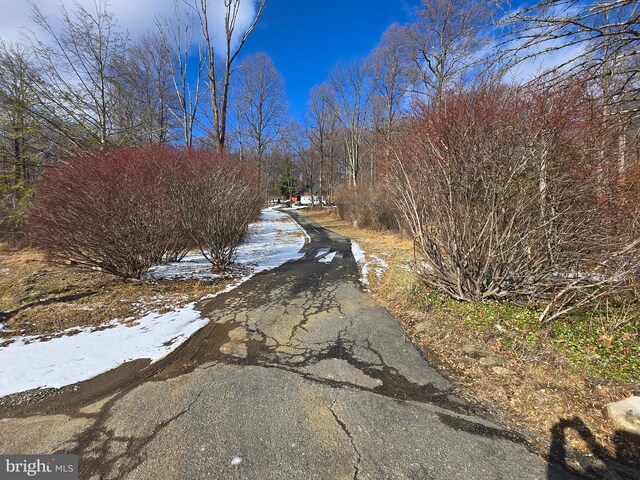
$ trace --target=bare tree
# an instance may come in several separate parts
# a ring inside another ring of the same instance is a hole
[[[263,53],[258,53],[247,57],[240,65],[238,73],[234,102],[235,114],[240,128],[238,135],[242,146],[247,148],[255,158],[257,164],[259,179],[263,175],[265,156],[269,148],[280,140],[289,122],[287,107],[284,79],[278,71],[269,56]]]
[[[349,184],[353,186],[357,186],[365,144],[365,136],[371,112],[372,97],[371,92],[371,79],[366,65],[362,62],[354,62],[338,66],[330,75],[329,83],[333,91],[334,97],[332,104],[334,108],[334,114],[341,124],[346,152]]]
[[[224,0],[224,36],[225,46],[221,65],[217,65],[219,61],[214,43],[214,34],[209,23],[209,0],[196,0],[195,7],[199,17],[206,48],[207,67],[214,135],[218,149],[222,152],[226,146],[227,126],[227,118],[231,78],[234,68],[234,64],[242,48],[255,27],[265,7],[266,0],[260,0],[256,15],[249,27],[238,39],[236,30],[241,0]]]
[[[173,0],[173,16],[157,20],[157,24],[161,34],[166,55],[171,58],[169,66],[177,99],[177,105],[169,111],[180,124],[184,144],[188,149],[192,148],[194,139],[194,130],[202,96],[201,87],[201,77],[205,64],[201,45],[197,44],[194,55],[194,27],[190,9],[183,13],[180,0]],[[195,76],[195,83],[191,82],[191,76]],[[192,58],[195,56],[196,60],[195,65]]]
[[[44,82],[34,84],[40,103],[39,111],[48,124],[75,146],[83,146],[93,143],[102,147],[119,142],[124,132],[114,120],[114,107],[118,100],[118,89],[115,83],[114,62],[122,53],[125,46],[125,36],[118,28],[116,20],[107,9],[106,3],[97,2],[91,11],[76,3],[73,11],[69,11],[63,4],[60,8],[60,17],[55,21],[50,20],[35,3],[31,3],[32,18],[35,23],[46,35],[30,35],[39,72]]]
[[[130,143],[156,143],[163,144],[172,140],[172,135],[178,125],[172,111],[178,107],[178,98],[174,84],[174,77],[172,71],[172,59],[164,44],[164,39],[159,34],[151,35],[146,34],[127,49],[125,56],[120,59],[117,65],[119,79],[118,87],[122,90],[116,112],[119,125],[128,125]]]
[[[373,83],[375,88],[377,121],[379,131],[388,141],[394,128],[398,116],[411,86],[411,46],[408,40],[410,28],[393,23],[384,33],[381,41],[368,58],[373,77]]]
[[[487,43],[487,38],[482,35],[483,30],[490,24],[497,8],[497,2],[493,0],[422,0],[422,8],[417,10],[417,20],[413,27],[412,36],[414,44],[414,79],[421,88],[418,93],[425,95],[434,103],[440,103],[444,92],[462,80],[469,72],[472,65],[478,61],[481,50]]]
[[[573,0],[543,0],[531,6],[518,10],[505,20],[512,28],[502,44],[507,52],[515,54],[511,61],[515,63],[561,51],[566,55],[565,61],[544,74],[550,79],[575,77],[601,80],[602,94],[608,103],[626,102],[625,108],[636,112],[640,110],[640,54],[638,50],[640,43],[640,6],[636,0],[614,0],[610,2],[595,0],[580,2]]]
[[[397,125],[399,117],[407,100],[407,95],[411,87],[411,57],[410,28],[394,24],[383,34],[382,40],[370,55],[367,60],[372,73],[374,90],[373,95],[373,124],[375,136],[374,142],[377,146],[371,152],[371,161],[370,170],[372,184],[377,178],[377,172],[376,159],[380,148],[387,155],[392,134]]]
[[[33,193],[33,184],[40,178],[42,163],[50,143],[45,136],[45,127],[32,112],[38,107],[32,83],[38,76],[33,68],[31,55],[24,46],[17,45],[13,46],[0,41],[0,227],[13,229],[22,226],[23,218],[30,204]]]
[[[640,7],[635,0],[616,0],[609,2],[593,0],[582,2],[571,0],[543,0],[527,8],[518,10],[504,21],[511,27],[500,45],[509,60],[508,67],[539,58],[543,60],[550,55],[560,56],[563,60],[545,71],[540,76],[544,83],[544,88],[553,88],[560,84],[581,82],[589,85],[592,95],[601,103],[601,132],[600,136],[601,180],[610,177],[604,173],[611,158],[617,160],[617,165],[610,166],[619,170],[619,180],[623,180],[627,173],[629,154],[634,142],[633,133],[636,129],[640,111],[640,50]]]
[[[2,158],[2,169],[10,182],[18,182],[22,179],[32,181],[36,179],[38,165],[44,145],[40,145],[42,138],[41,133],[42,127],[32,112],[37,106],[37,101],[33,85],[33,81],[37,76],[32,64],[32,59],[26,47],[19,45],[11,45],[0,41],[0,158]]]
[[[325,184],[328,185],[329,196],[332,196],[334,180],[334,168],[336,157],[336,143],[338,120],[335,114],[335,108],[333,94],[329,85],[325,83],[315,87],[311,91],[306,113],[306,134],[312,148],[316,151],[319,158],[319,169],[318,173],[320,196],[323,197],[325,193]]]

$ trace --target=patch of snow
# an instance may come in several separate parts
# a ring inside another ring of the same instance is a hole
[[[142,278],[149,279],[149,278],[170,280],[185,279],[212,280],[222,278],[222,275],[213,273],[211,263],[200,253],[193,252],[186,255],[180,262],[176,262],[164,265],[153,266]]]
[[[239,466],[243,461],[243,459],[242,458],[238,456],[234,456],[231,461],[231,466]]]
[[[10,273],[10,269],[8,268],[0,268],[0,275],[8,275]]]
[[[351,249],[355,259],[360,271],[360,282],[365,286],[369,285],[368,274],[368,265],[366,259],[365,252],[359,244],[352,240],[351,243]]]
[[[196,304],[192,303],[184,307],[164,314],[150,313],[130,327],[114,321],[110,322],[105,330],[94,331],[85,328],[73,336],[64,336],[45,341],[28,342],[29,338],[19,338],[8,346],[0,348],[0,396],[32,389],[46,387],[57,388],[91,378],[114,368],[128,361],[140,358],[148,358],[155,362],[164,357],[184,342],[194,333],[208,323],[208,318],[201,318],[200,313],[194,308]]]
[[[239,280],[245,281],[254,274],[277,267],[288,261],[302,258],[303,255],[299,253],[308,237],[305,230],[301,227],[286,214],[273,207],[262,210],[259,220],[249,226],[249,235],[238,247],[233,267],[249,267],[251,274]],[[211,271],[211,265],[201,253],[190,253],[182,261],[153,267],[148,273],[144,275],[142,279],[179,279],[212,280],[225,277]],[[234,281],[235,286],[240,284]]]
[[[299,259],[304,256],[300,251],[305,244],[306,238],[304,230],[286,214],[272,208],[267,208],[262,211],[259,221],[249,226],[249,237],[238,247],[237,255],[234,265],[245,267],[250,267],[254,274],[267,270],[276,268],[288,261]]]
[[[583,279],[588,281],[597,282],[602,282],[608,279],[606,276],[598,274],[593,274],[578,272],[554,272],[550,275],[552,279],[571,280],[579,280]],[[610,278],[616,281],[624,279],[624,276],[617,275]]]
[[[369,285],[368,273],[372,267],[375,271],[377,277],[379,280],[388,268],[388,263],[383,259],[376,255],[371,255],[370,259],[367,260],[364,249],[356,242],[352,240],[351,243],[351,249],[361,274],[360,279],[361,284],[365,286]]]
[[[326,248],[325,248],[318,250],[318,251],[315,257],[315,259],[320,263],[324,263],[328,264],[332,262],[338,252],[334,251],[335,252],[330,252],[330,250]]]
[[[372,259],[370,263],[374,268],[378,279],[381,279],[383,274],[389,267],[387,262],[383,259],[376,255],[371,256]]]
[[[146,358],[156,361],[167,355],[209,322],[209,318],[202,318],[194,302],[164,314],[153,311],[149,312],[132,326],[125,325],[116,319],[102,326],[100,330],[74,328],[64,333],[75,333],[71,336],[62,336],[43,341],[33,337],[17,337],[11,344],[0,348],[0,396],[32,389],[46,387],[57,388],[91,378],[132,360]],[[251,272],[220,291],[205,297],[210,298],[232,290],[259,272],[275,268],[290,260],[302,258],[300,251],[306,240],[300,226],[284,213],[269,208],[262,211],[259,221],[250,225],[248,238],[239,246],[235,264]],[[212,278],[212,274],[195,253],[179,262],[153,271],[153,278]],[[133,306],[139,309],[152,306],[157,298],[140,298]]]

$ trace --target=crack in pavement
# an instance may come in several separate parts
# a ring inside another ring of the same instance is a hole
[[[312,317],[321,313],[330,313],[335,309],[339,314],[343,314],[339,302],[336,301],[335,293],[338,288],[337,285],[327,285],[322,292],[319,292],[320,283],[316,283],[313,287],[311,291],[306,291],[305,294],[307,300],[302,306],[302,319],[298,323],[294,325],[287,343],[291,344],[295,338],[299,330],[308,331],[306,327]],[[322,300],[317,305],[313,302],[319,298]],[[297,340],[299,346],[304,342]]]
[[[335,413],[334,407],[337,401],[337,395],[328,408],[332,415],[334,419],[341,429],[347,436],[352,447],[355,455],[354,470],[353,480],[357,480],[360,470],[360,465],[362,458],[360,451],[358,449],[353,436],[346,425],[346,423],[340,419],[336,412]]]
[[[335,388],[344,387],[368,391],[400,401],[410,400],[424,403],[435,404],[440,407],[458,414],[468,415],[473,413],[470,408],[458,400],[453,398],[451,389],[440,389],[428,383],[422,384],[411,381],[395,367],[387,365],[382,354],[374,347],[369,339],[356,340],[348,337],[349,330],[354,328],[354,319],[344,317],[344,324],[333,340],[295,345],[283,344],[257,327],[248,327],[246,321],[237,319],[241,312],[233,312],[232,316],[224,321],[228,331],[245,327],[250,337],[245,341],[247,352],[245,356],[228,355],[217,351],[216,360],[229,364],[279,369],[296,374],[308,380]],[[315,376],[303,369],[331,359],[343,360],[367,376],[380,381],[379,385],[372,389],[344,381]],[[370,353],[378,362],[365,361],[357,355],[356,349]],[[226,342],[220,342],[223,347]]]
[[[101,409],[93,425],[86,429],[72,441],[77,445],[73,450],[54,452],[59,453],[77,454],[82,460],[79,473],[82,478],[97,478],[101,480],[107,478],[122,478],[133,471],[145,461],[144,449],[166,428],[172,423],[188,413],[191,409],[200,399],[205,390],[201,389],[186,407],[167,419],[156,424],[149,435],[137,437],[127,437],[115,434],[114,428],[108,428],[107,424],[110,419],[114,405],[129,392],[122,392],[107,402]],[[118,450],[115,444],[122,444],[120,453],[115,455],[111,452]]]

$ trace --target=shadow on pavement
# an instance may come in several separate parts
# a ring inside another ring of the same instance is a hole
[[[567,477],[566,473],[578,478],[616,480],[640,479],[640,436],[624,431],[617,431],[614,436],[615,454],[612,454],[600,444],[585,423],[578,416],[568,419],[563,419],[552,427],[552,436],[549,454],[549,461],[548,480],[556,480]],[[585,443],[589,451],[588,455],[579,455],[571,451],[567,444],[567,434],[570,430],[577,433]],[[557,467],[563,467],[565,476],[558,471]]]

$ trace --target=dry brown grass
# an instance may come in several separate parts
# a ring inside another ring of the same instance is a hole
[[[115,319],[130,323],[142,317],[151,310],[162,311],[172,307],[181,306],[222,289],[228,284],[227,280],[213,283],[193,281],[124,281],[106,274],[78,270],[49,264],[41,253],[33,249],[12,247],[4,243],[0,244],[0,318],[7,318],[4,331],[0,331],[0,344],[17,335],[50,337],[70,328],[97,327]]]
[[[389,268],[379,281],[375,274],[370,275],[371,294],[384,306],[398,318],[406,333],[433,364],[454,382],[457,395],[470,403],[479,407],[496,421],[520,431],[544,455],[548,453],[552,427],[563,419],[578,417],[588,426],[598,443],[614,454],[614,428],[603,415],[603,407],[608,403],[619,400],[637,392],[638,385],[612,381],[602,381],[591,378],[554,349],[544,348],[524,356],[515,354],[501,344],[500,337],[493,332],[475,328],[454,312],[439,308],[428,310],[417,305],[410,295],[418,283],[418,278],[406,268],[414,259],[412,242],[394,233],[383,233],[356,228],[326,211],[307,211],[309,216],[322,225],[359,243],[369,255],[379,255],[389,263]],[[573,432],[568,432],[567,439],[573,447],[586,452],[586,444]],[[496,364],[484,366],[480,358],[491,358]]]

